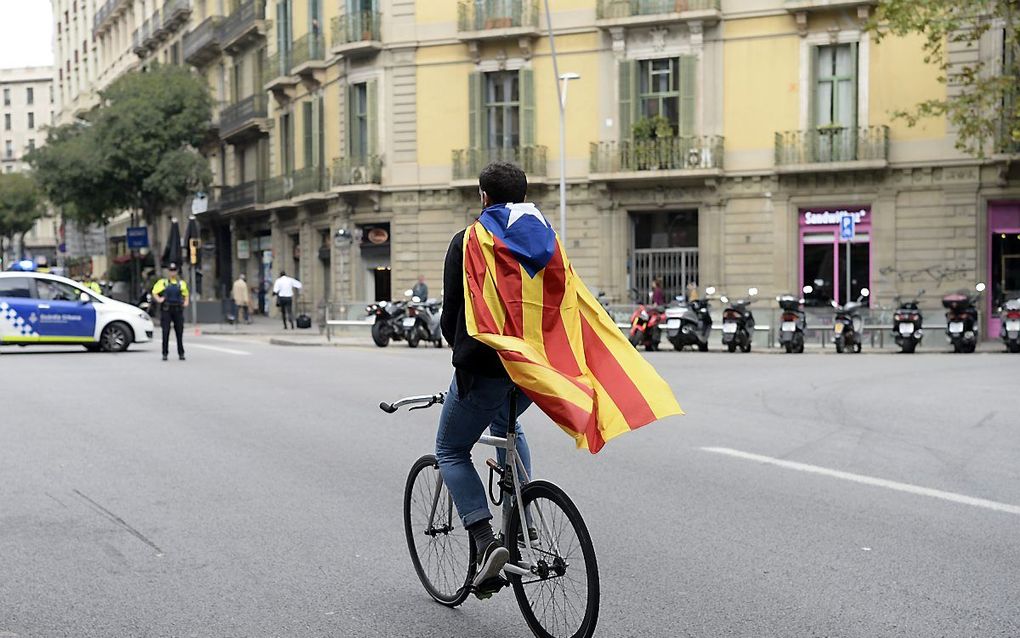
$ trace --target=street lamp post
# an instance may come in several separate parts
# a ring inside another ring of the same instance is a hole
[[[568,81],[581,78],[578,73],[566,73],[560,74],[559,70],[550,10],[549,0],[545,0],[544,5],[554,73],[556,80],[559,107],[560,133],[559,137],[560,171],[559,189],[560,199],[560,239],[565,248],[567,243],[566,220],[566,193],[565,188],[566,158],[565,109]]]

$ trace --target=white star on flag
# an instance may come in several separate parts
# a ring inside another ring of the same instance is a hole
[[[533,216],[539,220],[547,227],[549,227],[549,223],[533,203],[515,203],[513,204],[508,204],[509,215],[507,224],[507,228],[511,227],[514,223],[523,217],[528,215]]]

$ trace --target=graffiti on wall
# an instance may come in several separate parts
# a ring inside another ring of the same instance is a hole
[[[878,271],[884,279],[891,279],[899,283],[928,283],[933,282],[939,287],[952,282],[968,282],[973,275],[973,268],[966,265],[940,263],[916,269],[898,269],[892,266],[883,267]]]

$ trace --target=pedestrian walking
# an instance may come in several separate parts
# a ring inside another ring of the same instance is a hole
[[[168,357],[170,329],[172,324],[176,337],[178,357],[181,361],[185,361],[185,353],[183,345],[183,309],[189,306],[189,290],[186,282],[178,277],[178,268],[176,263],[170,262],[167,276],[158,280],[152,288],[152,296],[161,307],[162,349],[162,360],[166,361]]]
[[[263,316],[268,316],[268,312],[266,306],[267,282],[264,279],[260,279],[257,290],[258,313]]]
[[[661,281],[660,279],[656,278],[653,282],[653,287],[651,293],[651,302],[653,306],[665,306],[665,297]]]
[[[273,283],[273,294],[277,296],[277,304],[280,310],[285,330],[287,329],[288,317],[290,322],[290,328],[295,329],[293,310],[293,299],[296,291],[302,289],[302,284],[297,279],[287,276],[285,272],[281,270],[279,278]]]
[[[243,310],[244,318],[245,323],[251,323],[251,295],[246,280],[246,275],[242,273],[238,277],[233,283],[231,296],[235,307],[235,316],[236,320],[240,320],[241,311]]]
[[[419,275],[418,281],[414,286],[412,290],[412,296],[417,297],[421,300],[424,301],[428,299],[428,287],[425,281],[425,275]]]

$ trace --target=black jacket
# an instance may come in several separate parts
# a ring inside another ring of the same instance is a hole
[[[445,260],[444,273],[443,308],[441,319],[441,327],[444,338],[453,345],[453,364],[456,370],[459,389],[464,394],[470,389],[472,375],[496,378],[508,376],[500,358],[495,350],[468,335],[466,328],[464,283],[463,244],[465,231],[460,231],[452,240]]]

